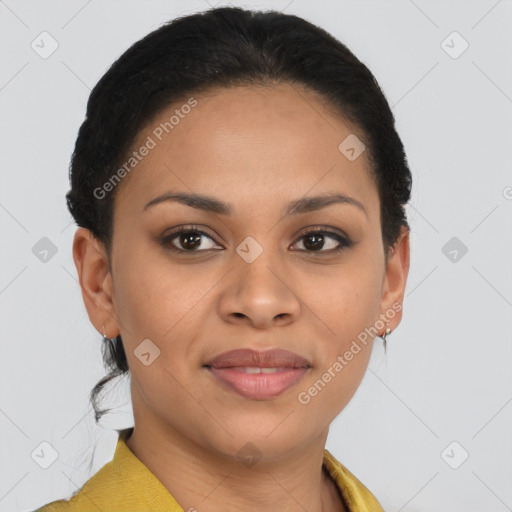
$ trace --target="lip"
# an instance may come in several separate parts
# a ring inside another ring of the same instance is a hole
[[[249,399],[262,400],[276,397],[299,382],[312,365],[307,360],[295,353],[282,349],[273,349],[262,352],[249,349],[236,349],[216,356],[204,365],[211,374],[227,388]],[[267,368],[275,370],[266,370],[273,373],[247,373],[257,371],[258,368]]]
[[[250,349],[235,349],[218,355],[207,362],[206,365],[215,368],[242,367],[265,367],[274,368],[278,367],[297,368],[311,367],[309,361],[295,353],[284,349],[274,349],[263,351],[258,351]]]

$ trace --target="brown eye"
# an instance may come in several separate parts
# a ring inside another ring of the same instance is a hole
[[[188,249],[197,249],[201,244],[201,240],[202,234],[197,232],[182,232],[175,236],[173,240],[178,240],[178,242],[183,248]]]
[[[174,251],[183,252],[201,252],[215,248],[215,241],[205,232],[193,226],[186,228],[182,228],[162,238],[161,243],[164,246]],[[206,239],[214,243],[213,244],[205,242]]]
[[[214,239],[202,230],[195,226],[183,227],[162,238],[161,243],[163,246],[173,251],[184,253],[198,253],[214,249],[218,250],[223,248],[216,244]],[[302,242],[303,248],[295,249],[302,252],[315,253],[336,253],[346,248],[350,247],[352,243],[349,238],[324,228],[319,228],[310,230],[302,235],[297,243]]]
[[[302,243],[305,248],[300,250],[308,252],[337,252],[351,246],[351,243],[349,239],[334,232],[321,228],[317,229],[311,230],[303,234],[299,240],[304,240]]]

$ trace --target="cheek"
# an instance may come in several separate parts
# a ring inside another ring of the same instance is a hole
[[[327,373],[331,379],[327,386],[331,386],[325,391],[326,395],[327,408],[338,413],[344,408],[354,395],[360,384],[363,378],[371,355],[372,343],[370,342],[366,345],[359,344],[361,349],[349,362],[344,358],[345,363],[340,363],[344,369],[337,372],[336,369],[341,368],[338,366],[331,367]]]
[[[308,411],[311,416],[318,414],[324,418],[327,424],[333,420],[352,398],[363,379],[371,354],[373,344],[370,336],[365,343],[350,338],[344,339],[326,348],[322,357],[323,363],[318,365],[307,381],[297,391],[297,401],[299,407],[305,407],[304,412]]]
[[[116,287],[116,294],[119,298],[116,308],[129,365],[134,378],[145,395],[148,401],[157,400],[164,389],[179,401],[181,384],[190,380],[190,371],[197,362],[197,355],[200,350],[198,343],[202,334],[200,326],[204,324],[205,310],[214,310],[213,295],[208,294],[219,280],[217,275],[204,271],[198,272],[198,266],[174,268],[170,262],[168,266],[160,262],[149,262],[146,255],[145,265],[137,265],[134,257],[124,271],[116,273],[120,284]],[[151,360],[154,353],[158,355],[150,365],[146,366],[139,356],[149,351]]]
[[[303,401],[308,401],[307,408],[332,412],[334,418],[337,413],[342,410],[355,393],[366,371],[373,345],[371,328],[379,318],[379,311],[381,284],[377,266],[363,260],[352,266],[334,271],[329,280],[322,280],[324,287],[312,288],[308,293],[308,304],[317,315],[315,321],[325,334],[318,337],[316,350],[318,365],[315,372],[299,391],[306,393]]]
[[[174,265],[169,261],[167,266],[163,258],[152,261],[146,256],[141,254],[138,264],[135,257],[127,260],[123,269],[117,273],[116,290],[116,311],[119,321],[127,332],[127,337],[134,341],[141,339],[153,337],[160,340],[167,340],[181,325],[184,319],[188,322],[195,308],[219,278],[206,272],[199,272],[198,267],[192,265],[188,267]]]
[[[344,343],[355,337],[368,326],[373,324],[378,318],[381,295],[381,277],[376,267],[355,261],[355,263],[341,267],[331,267],[329,274],[318,276],[312,281],[308,278],[306,285],[303,289],[302,294],[304,301],[316,315],[315,321],[321,327],[326,339],[331,340],[338,350],[342,349]]]

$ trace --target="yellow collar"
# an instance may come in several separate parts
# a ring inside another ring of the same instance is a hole
[[[36,512],[84,512],[94,510],[100,510],[104,512],[178,512],[185,512],[169,492],[157,478],[135,455],[127,446],[126,439],[131,435],[133,428],[120,430],[113,459],[104,466],[86,482],[84,486],[68,501],[61,500],[53,502],[41,508]],[[384,512],[376,499],[367,488],[325,449],[323,464],[337,485],[350,512]]]

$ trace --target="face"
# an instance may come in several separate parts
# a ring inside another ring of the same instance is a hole
[[[370,175],[365,153],[353,160],[337,148],[355,130],[311,92],[286,84],[272,87],[236,87],[195,95],[195,107],[181,108],[188,100],[164,110],[139,135],[132,149],[153,146],[124,179],[116,192],[111,275],[101,264],[102,247],[80,260],[91,241],[78,232],[75,241],[75,262],[88,278],[82,280],[90,319],[101,333],[104,324],[109,338],[121,333],[131,373],[135,419],[154,424],[217,453],[234,455],[249,441],[264,455],[296,451],[326,435],[330,423],[354,395],[368,365],[374,334],[385,332],[384,314],[393,330],[398,324],[408,268],[408,238],[406,232],[386,267],[382,241],[378,191]],[[208,367],[213,358],[235,349],[251,349],[258,352],[279,349],[292,352],[295,369],[288,364],[261,374],[248,373],[247,367],[270,366],[280,358],[250,363],[243,358],[230,370]],[[155,200],[166,194],[196,194],[212,200]],[[303,202],[314,197],[338,195],[351,198],[334,202]],[[174,113],[173,128],[167,133],[161,127]]]

